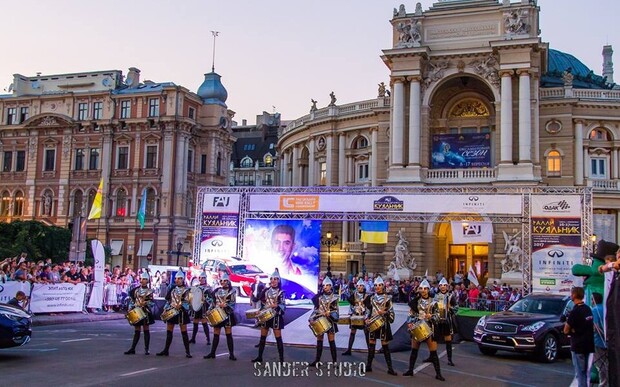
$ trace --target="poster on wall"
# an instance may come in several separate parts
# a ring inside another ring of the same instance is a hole
[[[491,145],[489,133],[465,133],[461,134],[438,134],[432,136],[432,168],[440,169],[445,168],[482,168],[491,166]]]
[[[532,217],[531,221],[532,255],[532,291],[564,294],[569,295],[572,286],[581,286],[583,278],[573,276],[571,272],[573,265],[583,262],[581,208],[581,197],[575,195],[571,196],[541,195],[532,197]]]
[[[239,218],[239,194],[205,194],[203,204],[203,209],[201,217],[201,238],[199,263],[201,264],[210,258],[230,258],[237,255],[237,241]]]
[[[307,299],[316,294],[318,284],[321,229],[321,222],[317,220],[247,219],[245,226],[243,259],[257,266],[270,276],[277,269],[280,274],[287,299],[292,300]]]

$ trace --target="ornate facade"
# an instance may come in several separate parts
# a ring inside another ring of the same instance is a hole
[[[462,186],[588,186],[594,189],[594,230],[597,237],[616,241],[618,234],[618,210],[620,206],[619,154],[620,134],[620,91],[613,84],[612,49],[607,45],[603,51],[603,76],[597,76],[573,56],[551,49],[539,36],[539,10],[535,1],[443,0],[424,12],[419,3],[413,13],[407,13],[404,5],[394,12],[391,22],[393,41],[381,56],[390,72],[390,94],[383,83],[379,84],[377,98],[311,110],[309,114],[293,121],[282,131],[278,145],[283,185],[301,186],[324,185],[378,185],[447,187]],[[440,270],[451,275],[472,265],[481,273],[497,279],[502,275],[501,261],[505,256],[504,235],[514,235],[519,231],[507,225],[494,224],[494,243],[479,245],[457,245],[453,243],[449,223],[390,224],[389,245],[364,245],[359,242],[358,223],[326,224],[328,229],[343,236],[339,251],[332,250],[332,271],[353,272],[363,261],[370,272],[386,272],[396,241],[396,231],[404,226],[411,254],[417,261],[419,274]]]
[[[233,113],[225,105],[226,93],[216,73],[208,73],[197,94],[173,83],[140,82],[140,70],[131,67],[126,77],[119,70],[27,77],[16,74],[11,88],[12,94],[0,95],[0,181],[0,221],[35,219],[58,226],[83,225],[72,247],[71,257],[83,257],[86,247],[85,238],[96,237],[112,249],[112,263],[135,268],[152,263],[176,263],[168,252],[177,250],[180,242],[184,252],[192,252],[195,191],[199,185],[226,185],[228,181],[228,167],[234,141],[230,127]],[[103,211],[100,219],[85,221],[101,179],[103,183]],[[136,218],[143,197],[146,197],[146,225],[141,229]]]

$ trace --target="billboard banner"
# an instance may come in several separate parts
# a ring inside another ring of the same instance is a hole
[[[480,195],[470,194],[462,195],[402,194],[383,195],[375,194],[362,194],[358,195],[342,194],[250,194],[250,212],[266,211],[271,212],[325,212],[408,213],[432,214],[437,213],[509,214],[520,215],[522,211],[522,195]]]
[[[65,283],[59,284],[34,284],[30,302],[30,308],[33,313],[71,312],[78,312],[82,311],[85,294],[85,285],[82,283],[75,284]]]
[[[317,220],[251,219],[247,219],[245,225],[243,258],[258,267],[270,276],[277,268],[282,279],[282,284],[288,299],[298,300],[310,298],[317,293],[320,257],[321,222]]]
[[[432,136],[432,159],[431,168],[435,169],[458,168],[487,168],[491,167],[491,142],[489,133],[464,133],[462,134],[438,134]]]
[[[532,292],[541,292],[559,293],[569,295],[571,287],[582,285],[582,278],[573,276],[571,272],[573,265],[583,263],[581,205],[581,197],[574,195],[533,195],[532,200],[531,236],[532,240]]]
[[[201,264],[210,258],[229,258],[237,255],[237,242],[239,218],[240,198],[239,194],[219,194],[205,194],[203,200],[203,208],[201,218],[199,263]]]
[[[470,221],[468,222],[452,221],[451,224],[453,243],[457,244],[480,243],[492,243],[493,229],[492,222],[478,222]]]

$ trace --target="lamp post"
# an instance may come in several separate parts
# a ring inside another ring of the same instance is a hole
[[[180,240],[176,245],[176,250],[173,250],[167,251],[167,254],[172,255],[176,255],[177,259],[176,262],[176,266],[179,266],[180,256],[182,256],[186,257],[192,254],[182,251],[183,247],[183,244]]]
[[[364,250],[361,251],[362,263],[362,272],[364,278],[366,274],[365,258],[366,252],[365,250]]]
[[[328,260],[327,271],[326,275],[331,278],[332,275],[331,270],[331,246],[333,246],[337,244],[339,239],[338,236],[333,236],[332,232],[328,232],[323,236],[321,238],[321,243],[322,245],[327,247],[328,251]]]

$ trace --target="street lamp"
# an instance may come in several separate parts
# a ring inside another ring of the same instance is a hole
[[[331,278],[332,275],[331,270],[331,246],[333,246],[337,244],[339,239],[338,236],[333,236],[332,232],[328,232],[323,236],[321,238],[321,245],[326,246],[328,250],[328,260],[327,271],[326,275]]]
[[[179,266],[180,255],[186,257],[191,255],[190,253],[182,251],[183,247],[183,244],[180,240],[176,245],[176,251],[173,250],[167,251],[167,254],[172,255],[176,255],[177,259],[176,262],[176,266]]]
[[[361,251],[362,263],[362,272],[364,278],[366,274],[365,258],[366,252],[365,250],[364,250]]]

